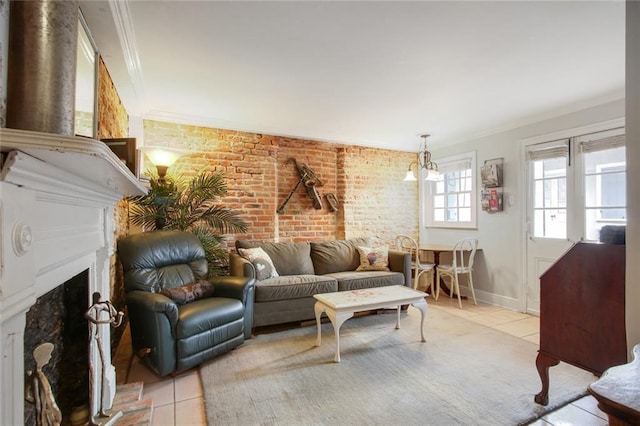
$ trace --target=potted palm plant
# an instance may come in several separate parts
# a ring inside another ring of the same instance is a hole
[[[236,211],[217,205],[217,200],[228,192],[223,173],[202,171],[190,179],[176,173],[160,177],[152,170],[146,172],[150,177],[150,188],[146,195],[131,197],[129,215],[131,223],[147,231],[159,229],[179,230],[190,232],[197,236],[204,247],[210,267],[210,273],[218,274],[227,262],[227,251],[221,245],[224,239],[223,234],[246,232],[247,226]]]

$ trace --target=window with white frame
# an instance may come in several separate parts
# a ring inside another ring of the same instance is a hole
[[[626,155],[624,127],[610,130],[543,143],[531,145],[527,148],[527,159],[529,163],[530,201],[528,217],[531,224],[530,234],[536,238],[598,240],[601,228],[606,225],[626,225]]]
[[[567,182],[569,149],[570,143],[569,138],[553,141],[532,145],[527,148],[527,158],[529,162],[530,182],[532,186],[530,192],[532,197],[531,214],[533,221],[533,237],[563,239],[567,238],[567,213],[568,209]]]
[[[626,225],[626,157],[625,136],[622,128],[617,130],[591,135],[587,135],[576,138],[582,155],[582,161],[584,192],[585,223],[584,238],[588,240],[598,240],[601,227],[605,225]]]
[[[477,224],[476,213],[477,198],[476,183],[476,164],[475,151],[454,156],[438,159],[438,167],[443,179],[439,181],[423,181],[424,204],[423,209],[426,227],[463,228],[476,228]]]

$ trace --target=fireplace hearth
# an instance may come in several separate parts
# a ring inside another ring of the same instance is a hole
[[[54,347],[51,358],[43,370],[49,381],[64,420],[69,417],[74,406],[89,405],[88,348],[88,324],[84,317],[87,308],[88,292],[88,271],[84,271],[37,299],[35,303],[27,312],[24,339],[24,361],[25,371],[35,371],[36,365],[33,356],[34,349],[43,343],[52,343]],[[24,412],[25,424],[36,424],[36,414],[35,405],[25,400]],[[31,379],[25,374],[25,388]]]
[[[25,383],[27,370],[34,370],[32,348],[48,341],[54,344],[53,356],[42,370],[53,378],[55,397],[63,405],[72,404],[59,395],[68,392],[63,384],[69,375],[67,368],[76,368],[82,377],[74,380],[87,401],[92,400],[91,415],[98,414],[98,398],[90,396],[85,383],[98,379],[102,373],[102,363],[97,349],[88,340],[89,327],[86,319],[76,320],[76,309],[84,314],[91,301],[91,295],[97,291],[108,299],[111,293],[110,260],[114,252],[114,207],[124,196],[145,194],[146,190],[120,160],[101,142],[92,139],[13,129],[0,129],[2,160],[0,175],[0,307],[0,380],[0,424],[28,424],[29,408],[25,409]],[[109,328],[99,330],[107,360],[106,365],[111,367]],[[107,382],[113,385],[105,392],[112,403],[115,393],[115,373],[112,368],[106,368]],[[64,308],[66,298],[77,292],[82,303],[73,302],[73,309]],[[73,367],[57,367],[61,358],[72,358]],[[67,352],[75,344],[88,360]],[[68,283],[82,279],[81,290]],[[97,367],[90,372],[88,362]],[[74,331],[59,330],[61,325]],[[67,339],[76,341],[71,346]]]

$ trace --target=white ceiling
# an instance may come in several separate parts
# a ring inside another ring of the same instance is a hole
[[[384,2],[364,1],[232,1],[80,1],[81,8],[128,113],[144,118],[417,152],[421,133],[432,133],[429,144],[455,143],[624,97],[624,1],[443,1]]]

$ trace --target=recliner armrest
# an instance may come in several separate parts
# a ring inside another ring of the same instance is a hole
[[[129,291],[126,296],[126,302],[129,307],[130,305],[129,311],[134,305],[136,309],[139,309],[153,313],[162,313],[166,316],[173,327],[177,324],[178,316],[178,308],[175,302],[163,294],[143,291]]]
[[[163,376],[176,370],[177,363],[176,352],[176,332],[179,314],[177,305],[169,298],[161,294],[137,290],[127,292],[126,301],[131,329],[132,344],[134,353],[146,352],[145,363],[159,375]]]
[[[226,297],[241,300],[245,305],[249,293],[252,291],[255,284],[255,279],[249,277],[239,276],[217,276],[209,279],[209,281],[213,284],[215,289],[214,293],[214,297]]]
[[[241,300],[245,308],[244,319],[244,338],[250,340],[253,326],[253,315],[255,295],[255,278],[240,276],[219,276],[209,279],[215,286],[214,297],[226,297]]]

